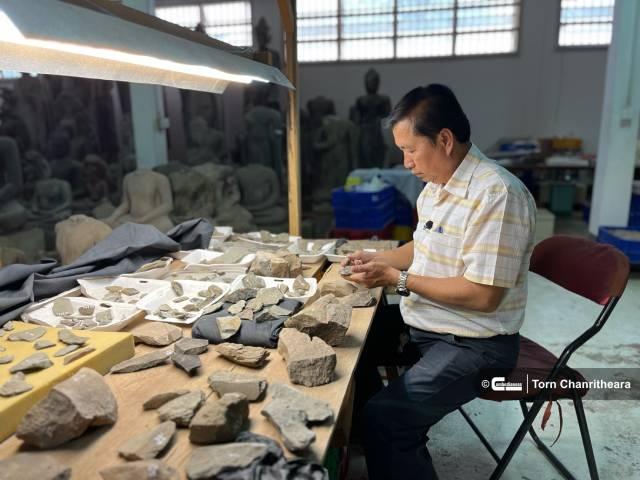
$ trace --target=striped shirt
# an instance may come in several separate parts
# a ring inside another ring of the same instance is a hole
[[[534,241],[536,206],[531,194],[516,177],[484,155],[474,144],[447,183],[443,185],[427,183],[417,201],[419,220],[414,236],[414,254],[409,274],[441,278],[462,276],[471,282],[507,288],[497,311],[485,313],[439,303],[413,293],[401,300],[401,310],[405,323],[419,329],[465,337],[485,337],[517,333],[523,322],[527,295],[527,274]]]

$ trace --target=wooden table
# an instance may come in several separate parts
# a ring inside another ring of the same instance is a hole
[[[203,365],[198,376],[192,377],[170,364],[129,374],[107,375],[105,379],[117,398],[119,411],[117,423],[110,427],[102,427],[56,449],[37,453],[50,455],[72,468],[72,480],[100,479],[98,472],[101,468],[125,462],[117,454],[118,448],[129,438],[151,428],[159,423],[157,411],[143,411],[142,403],[154,394],[177,389],[200,389],[208,396],[213,394],[207,383],[207,377],[216,370],[231,370],[262,375],[271,383],[289,383],[285,363],[276,351],[272,349],[269,363],[261,370],[251,369],[234,364],[220,357],[211,347],[201,358]],[[333,438],[333,444],[343,445],[350,428],[352,397],[352,376],[371,323],[376,307],[353,309],[351,324],[342,346],[335,349],[338,356],[334,382],[326,385],[310,388],[298,385],[294,386],[307,394],[326,401],[333,407],[337,419],[332,425],[312,427],[316,435],[316,440],[304,456],[322,463]],[[188,440],[188,429],[178,429],[174,443],[161,459],[178,470],[182,478],[186,479],[186,465],[194,447]],[[249,429],[253,432],[266,435],[279,440],[279,435],[260,413],[261,408],[270,400],[268,394],[266,400],[251,404]],[[19,451],[22,443],[13,435],[0,444],[0,460]],[[338,279],[339,264],[332,264],[324,274],[321,282]],[[305,276],[310,277],[322,273],[323,263],[305,269]],[[152,347],[137,345],[136,354],[152,351]],[[381,296],[381,288],[372,291],[379,301]],[[141,320],[127,327],[129,329],[146,320]],[[190,336],[190,328],[184,327],[185,335]]]

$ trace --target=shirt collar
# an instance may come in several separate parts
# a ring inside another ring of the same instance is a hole
[[[443,188],[444,190],[453,195],[464,198],[466,195],[470,181],[475,170],[480,161],[482,154],[475,144],[472,144],[467,154]]]

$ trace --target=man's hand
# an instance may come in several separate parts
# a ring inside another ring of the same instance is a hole
[[[352,254],[347,255],[347,258],[341,261],[341,266],[343,267],[349,265],[360,265],[368,263],[374,260],[376,252],[367,252],[360,250]]]
[[[376,261],[368,261],[367,263],[355,264],[352,267],[352,273],[348,278],[349,280],[369,288],[392,285],[396,285],[399,279],[400,271],[382,262]]]

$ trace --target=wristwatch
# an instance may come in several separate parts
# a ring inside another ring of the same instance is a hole
[[[406,271],[401,271],[400,274],[397,284],[396,289],[396,293],[402,296],[408,297],[410,295],[410,291],[408,290],[406,285],[407,283],[408,276],[408,272]]]

